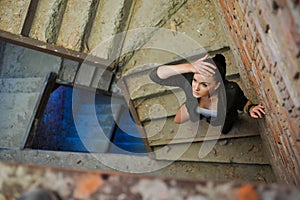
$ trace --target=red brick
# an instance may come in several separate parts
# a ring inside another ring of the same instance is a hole
[[[246,11],[247,9],[247,2],[246,4],[245,0],[238,0],[239,5],[242,11]]]
[[[226,0],[219,0],[219,2],[223,11],[224,11],[225,14],[227,10],[227,7],[225,1]]]
[[[248,25],[249,29],[249,33],[250,33],[254,41],[256,41],[255,25],[252,17],[250,17],[252,13],[250,12],[246,15],[245,16],[245,20]]]
[[[240,22],[244,21],[244,17],[245,13],[244,12],[241,8],[238,2],[239,1],[234,1],[233,5],[234,3],[235,13],[237,18]]]
[[[250,68],[251,66],[251,64],[247,57],[245,52],[243,51],[238,52],[240,53],[240,56],[243,63],[246,68]]]
[[[237,49],[245,68],[241,73],[244,77],[248,77],[252,83],[256,93],[262,97],[268,113],[265,118],[266,124],[270,132],[268,136],[272,144],[271,148],[274,152],[275,157],[279,159],[279,163],[286,168],[282,177],[289,182],[297,179],[299,175],[300,161],[300,142],[296,142],[300,139],[300,125],[296,124],[300,121],[298,106],[300,109],[300,103],[298,99],[300,84],[300,78],[296,78],[299,71],[299,65],[300,45],[300,33],[296,26],[295,9],[291,13],[292,6],[286,4],[287,0],[276,0],[281,7],[276,14],[272,9],[272,1],[261,1],[257,0],[249,1],[242,0],[228,1],[229,5],[226,5],[224,0],[219,0],[222,4],[222,8],[226,14],[226,23],[231,27],[230,34],[233,41],[233,45],[232,49]],[[291,90],[296,93],[290,94]],[[300,5],[299,10],[300,14]]]

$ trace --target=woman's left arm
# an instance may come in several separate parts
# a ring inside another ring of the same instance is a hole
[[[244,112],[248,113],[252,118],[261,118],[266,114],[264,109],[265,109],[263,105],[261,104],[253,104],[249,99],[244,107]]]

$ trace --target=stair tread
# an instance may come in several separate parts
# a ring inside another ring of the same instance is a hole
[[[35,13],[35,15],[30,32],[29,36],[34,39],[40,40],[40,41],[52,43],[55,41],[56,35],[59,29],[59,25],[60,19],[59,19],[63,14],[66,1],[40,1]]]
[[[32,93],[0,93],[0,103],[1,109],[15,109],[13,110],[22,109],[22,110],[24,109],[24,105],[27,106],[25,109],[28,108],[32,109],[32,106],[35,105],[37,98],[40,93],[36,92]]]
[[[100,163],[103,160],[109,160],[114,163],[124,163],[124,169],[128,168],[132,171],[144,171],[149,169],[149,175],[158,175],[162,177],[167,177],[180,178],[194,180],[236,181],[251,182],[274,183],[276,182],[271,166],[267,165],[239,164],[226,163],[192,162],[176,161],[156,171],[151,170],[153,166],[155,169],[159,163],[145,155],[145,156],[138,155],[102,154],[97,155],[95,154],[91,154],[74,152],[46,151],[27,149],[23,151],[15,150],[4,150],[6,149],[0,151],[0,159],[4,161],[13,161],[15,162],[48,165],[67,167],[74,167],[74,163],[81,161],[82,167],[92,169],[98,166],[98,169],[108,169]]]
[[[192,180],[194,179],[207,180],[227,181],[231,181],[254,182],[272,183],[277,182],[271,166],[269,165],[242,164],[225,163],[203,162],[202,163],[198,162],[193,162],[175,161],[172,165],[162,170],[164,175],[168,177],[174,177],[174,171],[177,170],[182,172],[177,172],[176,176],[182,178],[188,178]],[[156,175],[156,171],[152,174]]]
[[[229,133],[225,134],[220,134],[220,131],[217,129],[213,129],[207,122],[203,120],[199,121],[199,127],[191,122],[189,121],[182,124],[177,124],[173,122],[173,117],[167,118],[168,119],[153,120],[150,122],[144,123],[145,130],[149,143],[149,145],[154,146],[168,144],[173,144],[187,142],[196,142],[208,140],[216,140],[220,139],[233,138],[253,136],[260,135],[259,130],[259,126],[257,120],[251,118],[245,114],[240,114],[238,119]]]
[[[0,107],[1,111],[0,120],[0,126],[1,130],[0,139],[0,146],[4,148],[16,147],[20,147],[20,145],[25,135],[25,133],[32,115],[33,110],[37,101],[39,93],[0,93]]]
[[[141,122],[143,122],[155,119],[164,118],[166,117],[175,115],[180,106],[184,103],[186,98],[184,93],[183,90],[176,90],[175,92],[169,93],[162,94],[162,95],[158,97],[150,98],[140,99],[134,102],[134,106],[135,106]]]
[[[3,93],[29,93],[41,91],[40,90],[43,84],[44,78],[40,78],[34,77],[36,78],[0,78],[0,92]]]
[[[18,123],[11,123],[10,126],[5,128],[1,127],[0,140],[0,147],[3,148],[20,148],[21,145],[25,136],[25,133],[27,128],[27,124],[25,122],[24,124]]]
[[[263,149],[263,145],[260,136],[251,136],[253,137],[241,138],[235,138],[223,140],[215,141],[196,142],[192,143],[170,144],[165,146],[161,146],[153,147],[155,153],[156,159],[161,160],[173,160],[211,162],[231,163],[250,164],[269,164],[269,161],[264,153]],[[203,145],[203,147],[200,152],[200,150]],[[206,151],[209,151],[206,155]]]
[[[107,39],[119,33],[120,28],[124,25],[123,21],[131,10],[128,7],[131,2],[124,0],[120,0],[118,1],[100,1],[98,7],[98,11],[95,16],[95,17],[88,41],[88,45],[89,49],[84,49],[87,51],[92,49],[91,54],[102,58],[107,59],[114,57],[112,50],[115,44],[113,39]],[[101,45],[101,51],[98,50],[100,43]]]
[[[23,26],[24,21],[26,17],[28,8],[29,8],[30,0],[26,0],[22,1],[0,1],[0,16],[1,20],[0,21],[0,25],[1,29],[15,34],[18,35],[20,34]],[[11,12],[6,12],[9,11]]]
[[[175,88],[176,87],[162,86],[157,84],[152,81],[149,76],[151,70],[148,69],[143,71],[125,76],[125,79],[131,99],[134,100],[159,93],[161,93]]]
[[[84,34],[86,30],[86,28],[88,28],[89,17],[92,13],[96,4],[92,1],[88,1],[88,2],[76,0],[77,1],[68,1],[66,7],[61,24],[56,43],[59,46],[63,46],[66,48],[68,48],[76,51],[80,51],[82,42],[84,39]],[[77,20],[74,20],[74,16],[75,18]]]

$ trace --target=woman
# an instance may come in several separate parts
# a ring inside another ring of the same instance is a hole
[[[150,77],[153,81],[161,85],[174,86],[180,87],[184,90],[186,97],[186,102],[180,107],[175,116],[174,121],[176,123],[182,123],[188,120],[195,122],[198,120],[205,119],[214,126],[222,126],[222,133],[225,134],[230,131],[238,115],[238,110],[246,112],[253,118],[262,118],[265,113],[263,105],[254,104],[246,98],[243,92],[240,88],[237,83],[229,81],[225,79],[226,71],[226,64],[225,57],[221,54],[217,54],[212,59],[208,59],[208,55],[207,55],[193,63],[189,63],[174,65],[163,65],[156,68],[151,72]]]

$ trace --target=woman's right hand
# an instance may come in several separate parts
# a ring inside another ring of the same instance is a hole
[[[192,63],[191,62],[192,68],[192,72],[198,74],[200,74],[206,76],[213,76],[215,74],[216,66],[210,63],[203,61],[206,60],[208,57],[208,55],[205,55],[205,56]]]

